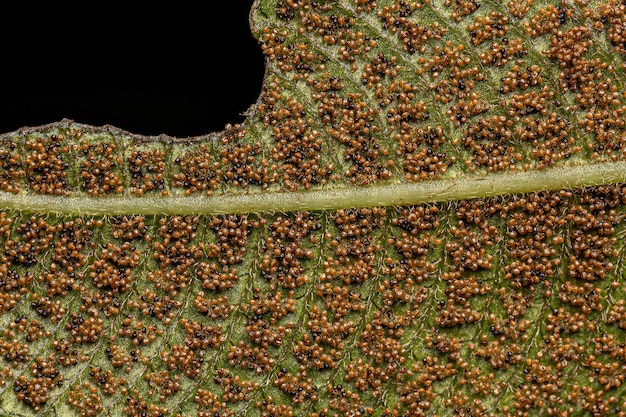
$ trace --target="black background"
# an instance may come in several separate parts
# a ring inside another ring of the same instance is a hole
[[[263,58],[260,47],[251,33],[248,19],[252,0],[212,0],[202,3],[165,2],[161,4],[114,6],[94,2],[78,2],[64,7],[50,2],[43,3],[11,2],[11,7],[0,11],[0,133],[11,131],[24,126],[34,126],[67,119],[98,126],[109,124],[134,133],[150,135],[164,134],[180,137],[194,136],[220,130],[228,123],[243,122],[242,113],[257,99],[261,89],[263,74]]]

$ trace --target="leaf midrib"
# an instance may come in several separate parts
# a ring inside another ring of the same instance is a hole
[[[362,187],[335,187],[310,191],[288,192],[271,191],[205,196],[149,196],[94,197],[82,196],[58,196],[27,193],[15,194],[0,191],[0,208],[5,209],[35,212],[46,212],[76,215],[179,214],[241,214],[246,213],[333,210],[379,206],[389,206],[408,205],[488,197],[501,195],[596,186],[626,182],[626,161],[583,163],[554,167],[550,169],[480,174],[413,183],[392,183]]]

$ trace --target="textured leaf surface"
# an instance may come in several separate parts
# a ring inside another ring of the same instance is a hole
[[[267,416],[626,415],[623,382],[626,376],[624,266],[626,186],[612,183],[623,174],[599,175],[604,167],[621,167],[626,147],[624,91],[626,4],[618,1],[476,1],[260,0],[251,11],[252,28],[268,60],[264,90],[244,123],[205,137],[185,139],[140,137],[111,127],[95,128],[67,121],[5,134],[0,140],[0,290],[0,414],[10,415]],[[461,193],[419,205],[398,204],[391,189],[435,182],[463,188],[502,177],[474,200]],[[515,184],[543,174],[587,187],[557,189],[539,181],[533,193],[511,194]],[[171,215],[182,201],[228,201],[232,206],[215,213],[202,207]],[[357,209],[348,202],[326,205],[336,195],[362,192],[372,201]],[[287,202],[313,195],[308,211],[294,211]],[[251,196],[262,196],[274,204],[262,210],[246,205]],[[98,206],[119,208],[102,214]]]

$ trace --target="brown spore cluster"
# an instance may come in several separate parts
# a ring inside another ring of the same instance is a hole
[[[54,134],[46,137],[38,137],[26,140],[24,144],[24,152],[23,161],[29,185],[30,190],[36,193],[56,195],[69,195],[72,187],[68,180],[70,169],[70,151],[69,146],[65,141],[64,135],[56,135]]]
[[[92,143],[86,140],[82,140],[79,144],[75,146],[74,152],[82,158],[78,165],[80,180],[81,178],[80,190],[93,197],[100,195],[115,194],[121,194],[125,191],[121,168],[123,165],[123,161],[122,157],[119,153],[117,144],[112,141],[104,141],[100,143]]]
[[[141,196],[148,191],[160,191],[163,195],[167,194],[164,175],[166,162],[166,152],[162,149],[152,149],[148,150],[132,150],[127,158],[126,164],[128,168],[130,176],[130,193]]]
[[[172,174],[172,185],[176,188],[182,188],[187,196],[201,191],[210,195],[214,190],[218,188],[221,182],[221,168],[219,163],[215,160],[210,150],[210,145],[203,143],[194,151],[188,150],[183,154],[175,158],[173,162],[177,168]]]
[[[0,190],[11,193],[19,193],[22,188],[26,172],[23,168],[23,162],[21,159],[17,144],[13,141],[8,140],[2,142],[0,145]]]

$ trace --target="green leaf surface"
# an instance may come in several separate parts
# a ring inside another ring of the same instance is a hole
[[[145,137],[110,127],[91,127],[67,120],[0,135],[0,416],[389,416],[626,416],[626,314],[624,264],[626,193],[626,94],[626,3],[615,0],[512,1],[436,0],[258,0],[251,11],[251,28],[267,59],[263,91],[242,125],[227,126],[224,131],[193,138]]]

